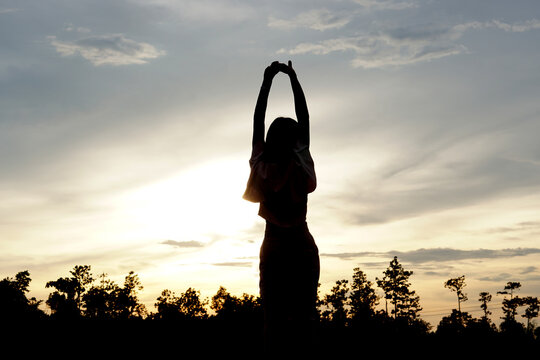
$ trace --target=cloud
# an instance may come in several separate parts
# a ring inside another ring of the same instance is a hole
[[[429,216],[441,211],[456,210],[497,199],[514,204],[522,204],[537,195],[540,182],[540,170],[538,166],[509,160],[503,154],[530,153],[529,136],[532,141],[538,130],[537,121],[533,126],[533,116],[524,129],[518,122],[506,121],[505,117],[512,119],[512,108],[496,105],[492,109],[485,108],[483,115],[469,114],[446,123],[444,116],[436,127],[432,126],[430,118],[418,119],[408,115],[406,110],[395,116],[391,123],[373,121],[374,125],[394,128],[384,135],[385,143],[374,142],[364,146],[361,141],[351,147],[355,151],[355,155],[336,156],[334,152],[332,158],[343,159],[341,165],[360,170],[342,177],[335,176],[334,181],[343,187],[337,191],[323,193],[320,204],[341,204],[329,209],[347,224],[366,225],[380,224],[418,217]],[[502,223],[468,231],[474,235],[484,235],[488,232],[517,236],[523,238],[540,233],[537,221]],[[379,149],[381,156],[373,156],[368,147]],[[395,103],[395,109],[401,109],[404,103]],[[443,108],[445,100],[443,95],[440,100]],[[498,116],[504,121],[491,121]],[[514,132],[519,135],[519,139],[510,134]],[[343,132],[340,141],[348,135]],[[537,157],[534,151],[529,156]]]
[[[505,23],[495,20],[487,22],[472,22],[449,26],[438,24],[427,24],[392,28],[359,35],[323,40],[318,42],[307,42],[301,43],[290,49],[280,48],[277,53],[285,53],[293,55],[310,53],[318,55],[324,55],[334,52],[351,52],[355,55],[350,64],[355,68],[379,68],[409,65],[438,59],[467,52],[467,47],[456,42],[469,30],[495,28],[510,32],[523,32],[540,28],[540,20],[533,19],[525,22],[512,24]]]
[[[139,42],[126,38],[121,34],[110,34],[112,35],[92,36],[80,39],[73,42],[67,41],[60,41],[54,36],[49,37],[50,42],[62,56],[74,56],[78,55],[90,61],[93,65],[98,66],[107,64],[112,65],[146,64],[148,60],[157,58],[165,54],[165,52],[157,49],[153,46],[147,43]]]
[[[482,277],[477,280],[483,281],[496,282],[514,281],[514,277],[512,274],[506,273],[501,273],[497,275],[486,276],[488,277]]]
[[[251,262],[223,262],[219,263],[212,263],[212,265],[217,266],[236,267],[250,267],[254,264]]]
[[[539,271],[537,270],[539,269],[535,266],[529,266],[525,268],[524,268],[521,273],[522,274],[527,274],[535,272]]]
[[[200,242],[194,241],[183,241],[167,240],[160,243],[163,244],[168,245],[180,248],[197,248],[204,247],[204,244]]]
[[[268,20],[268,26],[275,28],[289,30],[297,28],[308,28],[321,31],[340,28],[348,24],[352,17],[350,14],[340,14],[332,12],[326,9],[314,9],[302,13],[289,20],[275,18],[271,15]]]
[[[91,32],[91,30],[85,27],[77,27],[75,26],[71,23],[67,23],[64,27],[64,31],[69,32],[89,33]]]
[[[507,160],[509,160],[525,164],[528,164],[536,166],[540,166],[540,161],[532,159],[521,158],[513,157],[506,157]]]
[[[5,9],[0,9],[0,14],[4,14],[20,11],[20,9],[14,8],[7,8]]]
[[[405,252],[396,251],[380,252],[357,252],[335,253],[321,253],[321,256],[338,258],[344,260],[351,260],[357,258],[373,257],[378,258],[382,257],[391,258],[395,256],[401,261],[418,264],[430,262],[443,262],[464,260],[471,259],[482,259],[505,258],[523,256],[540,253],[540,248],[526,248],[504,249],[494,250],[488,249],[466,250],[447,248],[436,248],[428,249],[423,248]]]
[[[240,1],[232,0],[173,0],[129,0],[141,6],[160,7],[167,10],[167,15],[171,14],[184,20],[200,24],[208,24],[225,23],[246,21],[255,17],[258,9],[249,3],[244,3]]]
[[[532,19],[527,21],[511,24],[505,23],[498,20],[494,20],[490,22],[482,24],[484,28],[489,27],[495,27],[502,30],[509,32],[524,32],[537,29],[540,29],[540,20],[536,19]]]
[[[325,40],[315,43],[302,43],[289,50],[282,48],[277,53],[287,53],[292,55],[309,53],[324,55],[334,52],[341,52],[350,51],[355,55],[350,64],[355,68],[378,68],[407,65],[428,61],[462,53],[467,50],[465,46],[453,43],[451,39],[454,35],[451,29],[410,29],[404,28],[395,30],[363,35]]]
[[[409,8],[417,7],[418,5],[416,1],[402,0],[354,0],[355,3],[357,3],[363,7],[370,9],[379,10],[401,10]]]
[[[484,233],[490,234],[511,233],[515,232],[530,231],[536,231],[540,230],[540,221],[527,221],[523,222],[519,222],[513,226],[499,227],[486,229]]]

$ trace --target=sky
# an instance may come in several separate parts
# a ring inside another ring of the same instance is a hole
[[[94,275],[105,273],[120,285],[130,270],[138,274],[144,287],[140,297],[150,312],[161,291],[168,288],[179,295],[191,286],[209,298],[222,286],[235,295],[258,294],[258,257],[265,221],[257,215],[258,206],[241,199],[248,177],[253,112],[264,69],[273,61],[292,61],[307,98],[311,123],[311,148],[319,185],[309,197],[307,222],[319,249],[321,265],[321,295],[327,294],[337,279],[350,279],[357,266],[375,283],[394,256],[412,273],[411,287],[420,297],[423,318],[433,325],[457,306],[456,296],[443,286],[446,279],[465,275],[469,300],[461,307],[480,317],[479,291],[492,292],[492,319],[497,321],[502,296],[496,294],[508,281],[520,281],[520,295],[540,296],[540,141],[540,5],[537,1],[461,0],[271,0],[82,0],[76,1],[0,0],[0,278],[28,269],[31,275],[30,295],[45,300],[50,292],[45,282],[67,276],[74,265],[91,265]],[[295,116],[291,89],[284,73],[274,79],[267,110],[267,126],[276,116]]]

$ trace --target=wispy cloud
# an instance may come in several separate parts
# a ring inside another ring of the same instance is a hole
[[[357,3],[363,7],[370,9],[379,10],[401,10],[409,8],[417,7],[418,5],[417,1],[411,0],[354,0],[355,3]]]
[[[340,28],[344,26],[350,22],[352,15],[348,14],[333,12],[326,9],[314,9],[302,13],[291,19],[278,19],[269,15],[268,24],[269,27],[289,30],[299,28],[308,28],[321,31]]]
[[[526,274],[533,273],[538,271],[538,267],[534,266],[529,266],[525,268],[521,271],[521,274]]]
[[[251,262],[222,262],[218,263],[214,263],[211,265],[217,266],[236,267],[250,267],[254,264]]]
[[[422,248],[420,249],[403,252],[399,251],[377,252],[357,252],[335,253],[321,253],[321,256],[338,258],[344,260],[350,260],[358,258],[374,257],[375,258],[392,258],[396,255],[401,261],[418,264],[430,262],[441,262],[456,261],[470,259],[481,259],[504,258],[523,256],[540,253],[540,248],[529,248],[499,249],[495,250],[491,249],[464,250],[448,248],[436,248],[428,249]]]
[[[407,27],[388,30],[356,36],[331,39],[313,43],[302,43],[291,49],[280,49],[277,53],[300,54],[310,53],[323,55],[335,52],[351,51],[354,55],[351,65],[356,68],[380,68],[390,66],[399,66],[428,61],[465,52],[467,47],[455,43],[453,39],[461,37],[462,33],[458,33],[456,29],[431,25],[413,28]]]
[[[526,221],[524,222],[520,222],[512,226],[498,227],[494,228],[490,228],[484,231],[484,233],[491,234],[510,233],[514,232],[531,231],[536,231],[540,230],[540,221]]]
[[[89,33],[91,32],[91,30],[85,27],[78,27],[74,25],[71,23],[67,23],[64,27],[64,31],[70,32]]]
[[[5,9],[0,9],[0,14],[4,14],[9,13],[20,11],[20,9],[16,8],[3,8]]]
[[[495,282],[514,281],[515,281],[515,279],[512,274],[506,273],[499,273],[501,274],[492,275],[484,277],[480,277],[478,280],[482,281]]]
[[[200,242],[196,241],[183,241],[168,240],[161,242],[161,244],[168,245],[175,247],[182,248],[197,248],[204,247],[204,244]]]
[[[497,28],[509,32],[524,32],[533,30],[540,29],[540,20],[536,19],[532,19],[521,22],[511,23],[513,24],[503,22],[498,20],[494,20],[487,22],[471,22],[456,26],[458,27],[478,29],[493,28]]]
[[[285,53],[293,55],[310,53],[320,55],[324,55],[334,52],[351,52],[355,55],[350,64],[356,68],[378,68],[408,65],[429,61],[463,53],[468,50],[464,45],[457,42],[468,30],[477,29],[497,28],[509,32],[524,32],[540,28],[540,20],[532,19],[525,22],[510,24],[495,20],[487,22],[471,22],[450,26],[435,24],[409,26],[380,30],[374,32],[352,36],[324,40],[317,42],[305,42],[289,49],[281,48],[277,53]]]
[[[171,14],[184,20],[189,21],[206,24],[227,23],[244,21],[255,17],[257,13],[257,8],[250,3],[245,3],[241,1],[233,0],[174,0],[131,0],[129,1],[141,6],[160,7],[167,10],[167,15]]]
[[[531,267],[526,268],[518,274],[512,273],[502,272],[498,274],[491,274],[477,279],[481,281],[492,282],[506,283],[504,282],[512,281],[527,282],[527,284],[534,282],[540,281],[540,277],[538,274],[536,267],[531,266]]]
[[[73,41],[63,41],[59,40],[54,36],[49,37],[50,42],[62,56],[80,56],[91,62],[94,66],[107,65],[119,65],[142,64],[147,63],[149,59],[154,59],[164,55],[164,51],[156,49],[153,45],[143,42],[138,42],[127,38],[120,34],[109,34],[111,35],[92,36]]]

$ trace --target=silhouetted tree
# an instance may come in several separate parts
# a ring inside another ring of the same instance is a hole
[[[525,313],[521,316],[527,319],[527,331],[532,332],[533,328],[531,320],[536,317],[538,317],[540,308],[540,303],[537,297],[533,297],[530,296],[522,298],[523,304],[527,306],[526,310],[525,308]]]
[[[179,307],[177,306],[178,298],[175,293],[165,288],[157,299],[156,298],[157,302],[153,305],[157,308],[157,313],[152,317],[155,319],[171,320],[175,320],[181,318]]]
[[[139,302],[138,296],[138,292],[144,289],[137,274],[132,271],[131,270],[125,278],[123,287],[115,289],[115,304],[116,316],[120,319],[141,318],[146,315],[146,309],[144,305]]]
[[[91,273],[91,266],[87,265],[81,266],[75,266],[73,270],[70,271],[71,275],[74,280],[75,288],[75,302],[76,300],[78,310],[81,311],[82,307],[82,297],[86,290],[87,290],[87,286],[91,284],[94,280]]]
[[[521,283],[519,282],[507,282],[507,283],[504,288],[503,291],[498,291],[497,294],[510,295],[511,299],[513,296],[514,289],[515,290],[519,290],[521,287]]]
[[[402,318],[414,321],[417,319],[419,313],[422,309],[419,302],[419,298],[414,291],[409,289],[410,284],[407,279],[414,273],[411,271],[406,271],[395,256],[389,266],[383,273],[384,277],[381,279],[377,279],[377,285],[382,288],[385,294],[385,298],[389,299],[394,306],[392,313],[395,318]]]
[[[352,319],[365,319],[375,315],[375,308],[378,304],[379,298],[376,294],[371,281],[367,280],[366,274],[358,268],[353,268],[353,279],[351,284],[350,303],[350,312]]]
[[[389,317],[388,312],[374,310],[380,300],[365,273],[358,268],[354,268],[352,281],[338,280],[330,292],[319,301],[319,310],[323,309],[322,314],[323,324],[320,328],[330,341],[360,338],[370,342],[380,339],[393,342],[400,341],[406,343],[428,333],[431,326],[417,316],[420,310],[419,297],[409,289],[409,278],[414,272],[405,271],[395,256],[381,279],[377,279],[377,285],[382,288],[393,306],[393,317]],[[228,344],[241,334],[246,339],[256,340],[262,330],[262,313],[261,298],[244,293],[241,297],[233,296],[222,285],[211,300],[210,308],[215,311],[215,316],[209,316],[207,310],[208,300],[201,300],[199,291],[189,288],[179,296],[168,290],[163,291],[155,304],[158,311],[148,319],[184,319],[183,326],[174,323],[175,336],[196,339],[209,332],[220,333],[221,344]],[[144,318],[146,310],[137,297],[143,287],[138,277],[132,270],[125,278],[123,286],[119,286],[102,274],[95,281],[90,271],[90,266],[75,266],[68,277],[47,282],[46,288],[54,288],[46,302],[52,312],[52,318],[63,319],[85,318],[94,319],[121,319]],[[533,320],[540,314],[540,303],[537,297],[520,297],[515,294],[521,287],[520,282],[508,282],[498,294],[505,295],[503,302],[504,320],[500,325],[500,333],[488,317],[492,313],[487,309],[492,297],[487,291],[478,293],[484,315],[476,320],[466,312],[461,311],[460,303],[468,298],[463,291],[465,284],[465,275],[445,281],[445,286],[458,294],[458,308],[440,321],[435,332],[437,336],[459,336],[460,345],[465,339],[475,342],[504,338],[529,341],[540,336],[540,329],[535,327]],[[0,281],[0,321],[10,320],[44,319],[48,316],[38,308],[41,301],[26,298],[31,280],[29,271],[23,271]],[[526,327],[515,319],[520,305],[526,308],[521,316],[527,319]],[[294,298],[289,303],[294,307]]]
[[[471,315],[466,312],[462,312],[456,309],[453,309],[451,314],[442,318],[437,327],[436,334],[441,335],[450,336],[463,335],[468,324],[472,319]]]
[[[239,312],[245,314],[262,314],[262,308],[261,299],[252,295],[246,294],[248,293],[243,293],[239,299],[238,304]]]
[[[46,283],[46,288],[52,287],[57,290],[50,294],[46,302],[46,303],[50,308],[54,317],[61,318],[77,318],[81,316],[82,298],[86,290],[86,286],[90,284],[93,280],[90,270],[90,266],[86,265],[82,266],[75,266],[73,270],[70,271],[71,277],[67,278],[60,278],[55,281],[50,281]]]
[[[226,319],[259,319],[262,314],[262,308],[261,299],[258,297],[244,293],[241,298],[232,295],[221,285],[216,294],[212,297],[211,301],[210,308],[215,311],[215,315],[217,318]]]
[[[320,320],[322,315],[321,313],[321,309],[324,305],[323,304],[323,298],[321,298],[320,289],[321,284],[319,282],[317,286],[316,306],[316,314],[318,319]]]
[[[23,320],[38,320],[46,317],[45,313],[38,308],[41,302],[34,297],[28,299],[26,295],[29,290],[29,285],[31,281],[30,274],[27,270],[19,272],[15,276],[15,278],[6,277],[0,281],[0,320],[4,321]]]
[[[47,281],[46,288],[52,287],[56,289],[49,297],[46,303],[50,308],[54,317],[67,319],[80,318],[83,314],[90,318],[104,318],[125,319],[144,316],[146,312],[144,305],[139,302],[137,295],[143,288],[137,275],[132,271],[125,277],[124,286],[120,287],[107,279],[105,274],[100,275],[102,284],[86,289],[94,280],[90,272],[90,266],[76,266],[70,272],[72,276],[68,278],[60,278],[55,281]]]
[[[230,294],[223,286],[220,286],[216,294],[212,297],[210,306],[212,310],[214,310],[217,316],[222,317],[227,316],[228,313],[233,313],[236,307],[237,303],[237,299]]]
[[[404,298],[399,306],[398,316],[403,317],[413,322],[417,320],[419,316],[419,312],[423,309],[420,305],[420,299],[418,295],[416,295],[415,291],[409,291],[406,297]]]
[[[519,297],[514,295],[514,292],[519,290],[521,287],[521,282],[507,282],[507,283],[502,291],[498,291],[497,294],[507,295],[511,296],[509,298],[505,298],[502,302],[502,310],[504,314],[503,320],[500,325],[501,331],[506,334],[518,335],[524,333],[525,330],[523,324],[519,323],[515,318],[517,314],[517,308],[523,304],[523,300]]]
[[[517,309],[522,303],[520,298],[514,295],[514,291],[520,290],[521,286],[521,282],[508,282],[505,286],[503,291],[498,291],[497,294],[510,295],[510,298],[505,298],[502,303],[503,305],[502,310],[505,315],[502,319],[514,320],[517,313]]]
[[[116,311],[117,307],[116,302],[116,295],[119,291],[119,286],[107,278],[107,274],[103,273],[99,277],[99,284],[93,286],[83,295],[84,311],[85,317],[93,319],[112,319],[116,317]]]
[[[497,333],[497,329],[495,325],[488,318],[487,320],[483,317],[479,319],[473,318],[468,321],[466,330],[469,336],[478,340],[479,337],[491,337]]]
[[[492,295],[488,292],[480,292],[479,295],[480,296],[479,301],[482,303],[480,307],[481,307],[484,312],[484,316],[483,317],[484,321],[489,322],[489,318],[488,317],[491,313],[492,312],[488,310],[488,304],[492,299]]]
[[[461,302],[468,300],[467,295],[463,292],[463,288],[466,286],[465,279],[465,275],[456,278],[452,278],[448,280],[444,283],[444,286],[452,291],[457,293],[458,307],[458,312],[461,312]]]
[[[326,308],[322,312],[322,316],[323,320],[331,322],[334,326],[343,327],[347,322],[349,310],[348,309],[348,291],[349,293],[348,280],[337,280],[335,286],[331,290],[330,294],[325,295],[322,301],[322,305]]]
[[[190,320],[206,318],[208,314],[206,308],[207,301],[201,301],[200,296],[200,292],[188,287],[188,289],[178,297],[174,293],[167,289],[163,291],[160,297],[158,297],[155,307],[158,309],[157,318],[170,320],[175,319],[192,319]]]

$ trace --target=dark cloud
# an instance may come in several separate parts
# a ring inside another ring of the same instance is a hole
[[[389,263],[388,261],[377,261],[375,262],[368,262],[358,263],[358,266],[362,269],[374,269],[379,270],[379,269],[387,267]],[[321,254],[321,256],[325,256],[327,255]],[[349,258],[352,259],[354,258]]]
[[[483,277],[479,278],[478,280],[482,281],[495,282],[502,282],[515,281],[515,277],[511,274],[507,273],[500,273],[500,274]]]
[[[538,267],[534,266],[528,266],[522,270],[520,274],[527,274],[531,273],[536,272],[538,271]]]
[[[400,261],[405,262],[419,264],[430,262],[443,262],[464,260],[471,259],[483,259],[504,258],[522,256],[533,254],[540,253],[540,248],[521,248],[493,250],[489,249],[463,250],[447,248],[440,248],[426,249],[422,248],[416,250],[404,252],[399,251],[377,252],[359,252],[337,253],[321,253],[321,256],[338,258],[345,260],[352,260],[358,258],[374,257],[375,258],[385,257],[391,259],[396,255]]]
[[[527,221],[525,222],[520,222],[512,226],[500,227],[490,228],[484,231],[486,232],[484,233],[493,234],[508,233],[526,231],[535,231],[540,230],[540,221]]]

